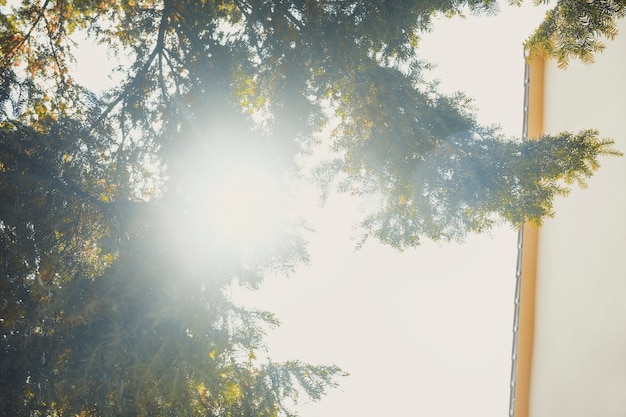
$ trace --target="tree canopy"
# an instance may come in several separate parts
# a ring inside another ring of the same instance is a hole
[[[551,213],[552,200],[574,182],[583,183],[599,165],[599,155],[618,153],[593,130],[542,137],[530,143],[503,137],[496,128],[478,125],[465,95],[443,95],[421,77],[430,65],[419,57],[420,34],[431,29],[434,16],[497,11],[494,0],[373,1],[245,0],[162,1],[148,0],[48,0],[13,2],[0,1],[0,329],[0,414],[5,415],[166,415],[261,416],[287,415],[301,391],[316,400],[344,374],[338,367],[310,365],[296,361],[276,363],[262,357],[264,332],[278,323],[271,313],[244,309],[233,302],[228,289],[235,283],[256,287],[269,272],[289,274],[294,265],[307,259],[302,220],[289,211],[288,179],[298,175],[297,156],[314,151],[326,126],[333,126],[329,140],[337,157],[320,165],[315,174],[322,187],[337,185],[340,190],[377,199],[376,209],[362,221],[363,233],[400,249],[418,245],[422,239],[462,239],[467,233],[485,231],[499,223],[539,222]],[[597,34],[614,35],[613,19],[623,16],[623,1],[603,2],[595,8],[561,0],[528,44],[565,61],[573,54],[584,58],[598,50]],[[117,84],[101,93],[88,90],[73,79],[73,55],[83,37],[106,46],[117,64]],[[243,174],[258,180],[268,173],[275,188],[226,182]],[[585,19],[573,18],[583,6]]]

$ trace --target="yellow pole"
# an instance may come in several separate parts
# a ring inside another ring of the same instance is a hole
[[[521,288],[518,337],[515,406],[515,417],[529,417],[533,345],[534,337],[535,309],[535,298],[539,229],[525,223],[523,233],[523,242]],[[530,85],[528,109],[528,136],[530,140],[537,138],[543,133],[544,76],[545,60],[537,56],[530,64]]]

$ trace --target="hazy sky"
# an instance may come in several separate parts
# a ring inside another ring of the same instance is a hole
[[[472,236],[463,244],[427,244],[401,254],[372,242],[356,253],[349,237],[356,234],[350,226],[357,220],[354,202],[343,196],[334,196],[323,211],[316,212],[316,235],[310,247],[312,263],[299,269],[294,278],[269,280],[260,291],[244,297],[248,302],[276,313],[284,324],[269,336],[271,358],[276,360],[296,358],[317,363],[335,363],[350,373],[340,388],[317,403],[303,404],[299,409],[303,417],[386,416],[445,416],[464,415],[486,417],[507,415],[508,410],[517,232],[506,228],[493,231],[491,236]],[[421,44],[421,54],[439,65],[432,76],[441,80],[441,89],[448,92],[460,90],[475,98],[479,121],[486,124],[499,124],[508,135],[521,134],[523,97],[523,41],[542,18],[543,12],[529,4],[521,8],[505,5],[497,17],[441,20]]]

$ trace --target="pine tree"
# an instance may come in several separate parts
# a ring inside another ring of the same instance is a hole
[[[280,189],[297,173],[297,155],[312,151],[320,143],[317,134],[330,122],[337,123],[330,139],[338,157],[318,167],[318,180],[355,194],[378,197],[381,205],[362,222],[364,233],[399,248],[417,245],[421,239],[461,239],[469,232],[484,232],[497,223],[539,222],[551,213],[551,200],[573,182],[582,182],[597,169],[600,155],[617,153],[592,130],[520,143],[476,122],[464,95],[445,96],[421,78],[428,65],[418,57],[419,34],[430,29],[434,15],[495,11],[496,3],[490,0],[415,2],[364,1],[344,2],[297,0],[156,1],[152,0],[96,1],[43,0],[18,4],[0,1],[0,332],[0,415],[28,415],[192,415],[265,416],[288,415],[300,391],[317,400],[344,372],[333,366],[316,366],[294,361],[278,364],[262,357],[264,332],[278,323],[270,313],[245,309],[231,301],[230,288],[238,283],[256,288],[267,273],[289,274],[294,265],[307,259],[300,220],[261,209],[259,202],[223,192],[223,179],[248,170],[256,174],[271,172]],[[120,83],[100,95],[77,84],[71,75],[75,36],[81,34],[106,45],[120,64]],[[234,211],[242,222],[245,208],[251,208],[253,222],[271,225],[272,234],[261,238],[218,232],[219,226]],[[565,28],[541,31],[545,39],[570,38]],[[288,197],[278,191],[271,197],[286,206]],[[619,18],[622,9],[615,7],[610,16]]]

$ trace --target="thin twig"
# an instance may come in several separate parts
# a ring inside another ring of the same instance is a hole
[[[41,8],[35,21],[26,35],[20,42],[11,49],[5,58],[7,62],[12,56],[15,53],[31,38],[32,34],[39,22],[43,16],[48,5],[51,0],[46,0]]]
[[[168,20],[171,12],[171,1],[166,0],[164,4],[161,20],[159,27],[159,33],[157,38],[157,42],[143,66],[139,70],[122,91],[105,109],[92,124],[88,132],[92,132],[110,113],[130,92],[135,85],[144,78],[157,55],[162,53],[164,46],[163,42]]]

